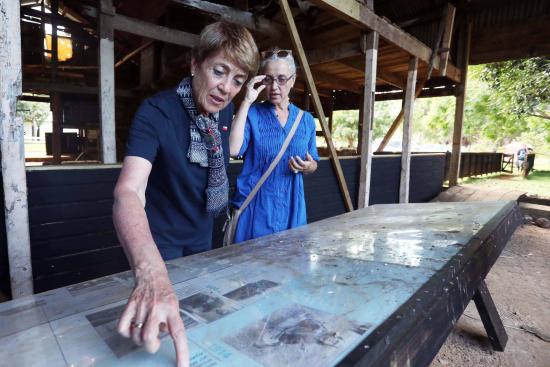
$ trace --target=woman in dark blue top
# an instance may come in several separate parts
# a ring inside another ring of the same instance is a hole
[[[247,93],[234,120],[230,137],[230,151],[232,156],[244,156],[243,170],[237,180],[237,188],[231,204],[239,208],[278,153],[300,110],[289,101],[288,95],[294,84],[296,77],[296,67],[290,50],[273,49],[262,53],[261,74],[252,79],[247,86]],[[291,141],[280,161],[251,202],[240,215],[238,224],[236,228],[234,242],[239,242],[306,224],[306,210],[303,179],[303,174],[315,172],[319,158],[316,146],[316,132],[315,121],[310,113],[305,112]],[[252,104],[265,88],[268,101]]]
[[[159,332],[168,331],[174,341],[178,366],[188,365],[188,352],[184,326],[179,311],[178,299],[175,295],[163,260],[210,249],[214,215],[226,212],[229,188],[226,171],[228,160],[228,132],[233,112],[231,101],[250,75],[255,75],[258,63],[258,50],[250,33],[242,26],[219,22],[207,26],[200,35],[198,44],[192,52],[191,77],[183,79],[178,87],[158,94],[144,102],[136,114],[129,136],[126,156],[114,193],[113,218],[117,233],[136,278],[135,287],[118,324],[118,330],[123,336],[132,338],[136,344],[145,346],[148,351],[155,352],[160,346]]]

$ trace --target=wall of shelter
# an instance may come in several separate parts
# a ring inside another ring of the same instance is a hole
[[[63,168],[53,169],[28,169],[27,175],[32,261],[35,293],[129,269],[128,264],[116,236],[112,222],[112,194],[120,167]],[[321,159],[317,173],[305,177],[305,184],[308,218],[310,222],[345,213],[345,207],[329,159]],[[427,202],[440,192],[443,180],[445,161],[445,154],[421,154],[412,156],[410,202]],[[374,156],[370,200],[371,204],[397,203],[399,196],[400,155]],[[360,162],[358,156],[341,159],[342,166],[353,202],[357,202]],[[7,261],[5,232],[3,225],[0,234],[0,291],[9,294],[9,271]],[[243,163],[232,162],[228,173],[232,188]],[[215,244],[221,244],[223,217],[218,217],[213,238]]]

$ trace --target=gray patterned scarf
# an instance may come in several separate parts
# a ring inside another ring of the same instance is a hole
[[[191,78],[187,77],[181,81],[177,89],[177,92],[183,104],[185,109],[191,118],[190,131],[190,136],[191,140],[187,156],[190,162],[199,164],[202,167],[208,167],[208,185],[206,189],[206,208],[207,212],[217,215],[225,211],[228,205],[229,189],[228,180],[226,172],[221,137],[218,127],[218,121],[219,113],[208,116],[204,116],[198,112],[193,98]]]

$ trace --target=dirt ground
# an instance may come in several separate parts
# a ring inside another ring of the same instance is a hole
[[[469,305],[433,361],[430,367],[478,366],[483,367],[487,366],[550,367],[550,229],[544,229],[527,223],[518,228],[486,278],[486,282],[506,329],[509,339],[504,352],[493,352],[473,300]]]

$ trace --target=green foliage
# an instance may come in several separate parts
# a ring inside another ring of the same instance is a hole
[[[469,66],[463,130],[464,143],[474,145],[474,150],[494,151],[513,141],[519,141],[533,145],[536,152],[550,152],[550,58],[536,58],[488,65]],[[441,144],[450,146],[455,115],[455,97],[418,98],[414,106],[413,127],[413,144]],[[334,113],[334,134],[337,144],[351,147],[356,145],[358,131],[358,110],[352,111],[338,111]],[[383,137],[401,109],[401,101],[384,101],[375,103],[373,134],[373,141]],[[399,139],[401,128],[394,133],[394,139]]]
[[[43,123],[48,121],[50,113],[49,106],[47,103],[36,102],[26,101],[17,101],[17,114],[23,118],[24,122],[28,122],[32,123],[36,126],[39,126]]]
[[[339,146],[343,146],[347,148],[356,147],[357,143],[358,135],[358,130],[359,112],[356,110],[350,110],[346,111],[338,111],[334,112],[333,117],[333,135]]]
[[[518,117],[533,114],[547,115],[550,120],[550,58],[532,58],[530,59],[516,60],[485,65],[479,75],[480,79],[486,83],[494,92],[498,94],[498,100],[500,107],[510,113],[517,115]]]
[[[373,133],[373,140],[381,138],[384,136],[398,114],[401,109],[401,101],[397,101],[384,101],[376,102],[374,110]]]

